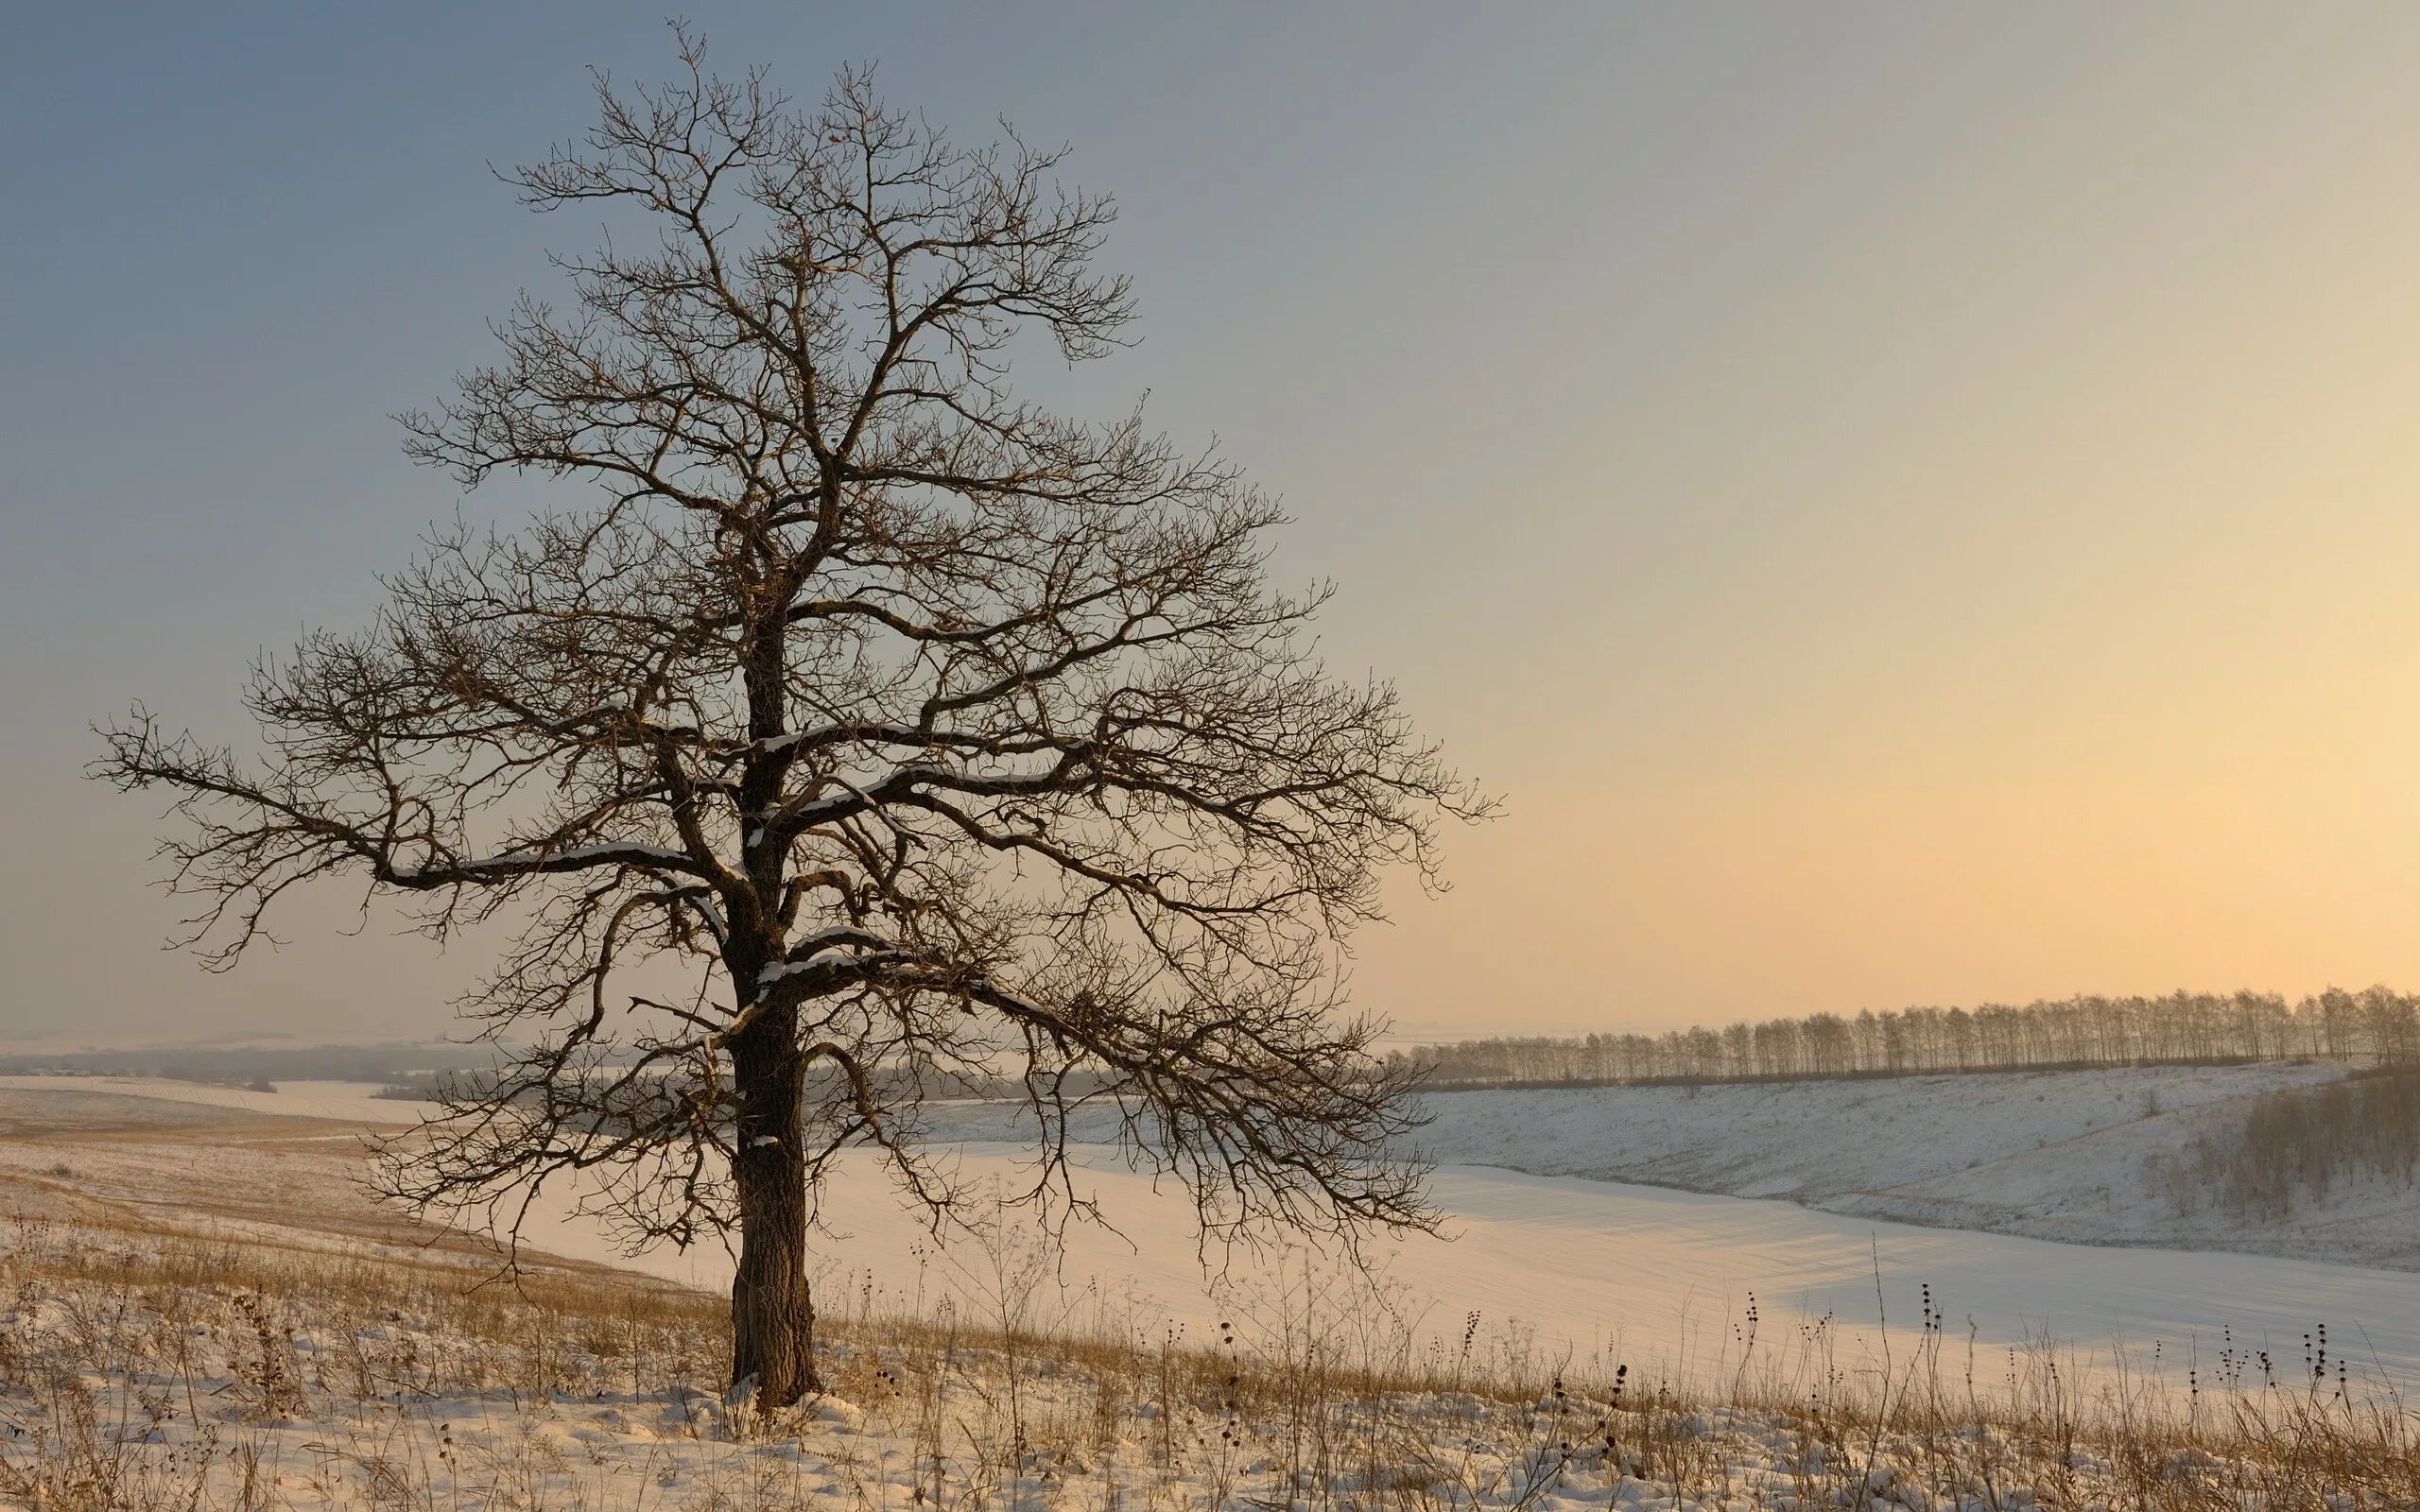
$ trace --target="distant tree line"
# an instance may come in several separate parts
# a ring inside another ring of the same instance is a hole
[[[2025,1004],[1832,1013],[1649,1033],[1599,1033],[1578,1037],[1494,1037],[1392,1053],[1395,1062],[1428,1067],[1430,1086],[1581,1085],[1820,1078],[2063,1068],[2323,1059],[2382,1066],[2420,1065],[2420,999],[2377,986],[2357,993],[2334,988],[2290,1004],[2280,994],[2239,991],[2229,994],[2177,992],[2164,996],[2083,996]]]
[[[0,1054],[0,1074],[53,1074],[154,1077],[238,1087],[256,1081],[398,1082],[487,1064],[493,1057],[491,1049],[472,1044],[397,1043],[354,1046],[319,1045],[147,1048]]]

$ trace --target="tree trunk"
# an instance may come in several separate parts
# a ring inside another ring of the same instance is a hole
[[[768,1016],[732,1046],[740,1106],[734,1174],[740,1216],[741,1249],[733,1287],[733,1390],[744,1394],[752,1386],[759,1408],[785,1408],[821,1387],[813,1363],[813,1309],[806,1277],[804,1169],[798,1125],[804,1071],[787,1014]]]

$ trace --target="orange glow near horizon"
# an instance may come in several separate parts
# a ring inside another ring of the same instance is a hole
[[[1296,517],[1272,563],[1280,582],[1336,581],[1321,648],[1339,672],[1393,678],[1418,723],[1507,804],[1500,823],[1443,834],[1450,895],[1392,885],[1393,921],[1356,941],[1353,1000],[1416,1036],[1645,1029],[1793,1014],[2069,995],[2420,984],[2420,7],[2117,7],[1311,9],[1251,22],[1174,8],[908,26],[874,8],[829,18],[743,5],[705,23],[719,52],[811,92],[830,60],[882,58],[886,89],[972,134],[1004,112],[1124,207],[1103,260],[1135,276],[1144,344],[1068,375],[1046,359],[1018,371],[1052,405],[1117,416],[1148,389],[1152,421],[1190,444],[1212,435]],[[456,507],[446,480],[406,467],[382,415],[439,396],[520,283],[550,294],[540,242],[577,251],[590,227],[522,215],[479,165],[526,158],[588,119],[584,63],[645,77],[663,67],[660,26],[537,28],[433,54],[370,11],[220,60],[241,85],[95,40],[25,67],[18,203],[60,204],[56,227],[0,245],[0,276],[44,292],[0,329],[12,521],[1,625],[10,833],[42,861],[0,880],[9,1034],[433,1031],[480,957],[351,925],[340,888],[287,920],[292,948],[220,979],[150,950],[175,913],[146,887],[156,815],[83,781],[88,721],[137,696],[221,738],[246,656],[310,623],[354,626],[423,523]],[[204,204],[156,145],[173,134],[231,177]],[[475,519],[549,496],[537,486],[475,497]]]

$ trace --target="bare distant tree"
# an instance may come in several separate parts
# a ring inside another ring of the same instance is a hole
[[[1275,1221],[1334,1233],[1433,1222],[1418,1168],[1396,1153],[1406,1080],[1371,1056],[1372,1024],[1336,1015],[1336,946],[1378,909],[1375,871],[1399,861],[1433,880],[1432,824],[1487,807],[1409,728],[1390,687],[1327,676],[1299,633],[1325,593],[1272,592],[1264,562],[1278,507],[1215,455],[1184,453],[1133,416],[1101,426],[1063,419],[1011,391],[1010,353],[1038,337],[1070,362],[1112,352],[1131,319],[1128,283],[1094,267],[1112,202],[1056,185],[1060,151],[958,146],[845,72],[817,112],[791,109],[756,72],[717,79],[685,33],[674,82],[626,93],[599,79],[599,124],[510,180],[539,210],[595,204],[647,223],[562,266],[577,297],[564,310],[525,298],[497,327],[503,352],[438,412],[404,416],[410,454],[475,487],[501,470],[593,484],[596,500],[509,533],[441,532],[360,633],[317,633],[255,671],[245,700],[266,741],[257,759],[164,732],[142,708],[108,730],[103,774],[125,789],[167,788],[191,827],[167,845],[178,885],[203,901],[189,943],[231,965],[289,889],[337,875],[406,899],[432,936],[501,915],[514,940],[467,1008],[512,1058],[385,1166],[395,1194],[516,1228],[542,1183],[571,1181],[634,1243],[738,1232],[733,1383],[780,1406],[815,1388],[806,1244],[822,1181],[844,1148],[869,1145],[937,1223],[964,1198],[917,1142],[916,1104],[938,1075],[1011,1073],[1021,1086],[1039,1151],[1029,1200],[1066,1212],[1070,1114],[1098,1108],[1135,1159],[1184,1179],[1212,1237]]]

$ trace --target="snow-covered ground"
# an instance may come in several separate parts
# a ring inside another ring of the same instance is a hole
[[[277,1091],[269,1092],[164,1078],[40,1075],[0,1075],[0,1091],[87,1092],[227,1108],[283,1117],[302,1117],[368,1125],[413,1125],[433,1105],[378,1097],[379,1088],[366,1083],[302,1081],[276,1083]]]
[[[908,1512],[913,1508],[1168,1512],[1589,1512],[1690,1507],[1734,1512],[2005,1512],[2034,1506],[2410,1508],[2420,1482],[2407,1424],[2311,1385],[2217,1379],[2190,1396],[2131,1393],[2119,1417],[2035,1370],[2014,1411],[1979,1418],[1955,1354],[1904,1354],[1885,1378],[1824,1355],[1701,1396],[1582,1364],[1404,1355],[1390,1327],[1328,1301],[1161,1349],[1158,1326],[1074,1346],[1007,1332],[980,1311],[923,1330],[870,1316],[826,1335],[818,1362],[833,1393],[774,1416],[721,1397],[721,1339],[712,1301],[611,1279],[539,1297],[468,1284],[475,1272],[411,1254],[374,1259],[178,1238],[159,1230],[18,1217],[0,1232],[0,1506],[144,1509],[508,1508],[532,1512]]]
[[[1442,1160],[1560,1175],[1820,1202],[1961,1176],[1979,1194],[1998,1178],[1996,1168],[2058,1148],[2065,1162],[2082,1155],[2100,1168],[2123,1163],[2127,1151],[2109,1133],[2191,1125],[2194,1113],[2279,1089],[2321,1085],[2342,1076],[2335,1066],[2272,1064],[2226,1067],[2166,1067],[1759,1083],[1442,1092],[1424,1099],[1433,1118],[1421,1142]]]
[[[2272,1223],[2214,1211],[2180,1215],[2151,1170],[2155,1158],[2178,1155],[2199,1135],[2230,1136],[2254,1098],[2276,1090],[2322,1085],[2342,1074],[2332,1065],[2167,1067],[1765,1084],[1438,1093],[1426,1100],[1435,1117],[1422,1142],[1439,1160],[1553,1175],[1658,1184],[1742,1196],[1778,1196],[1844,1213],[2087,1244],[2218,1249],[2420,1270],[2420,1185],[2396,1181],[2348,1185]]]
[[[1490,1162],[1442,1165],[1433,1187],[1449,1238],[1412,1237],[1383,1246],[1382,1302],[1442,1341],[1479,1314],[1483,1347],[1632,1364],[1685,1378],[1718,1366],[1735,1349],[1752,1295],[1770,1341],[1822,1325],[1826,1347],[1858,1360],[1917,1343],[1927,1288],[1953,1335],[1994,1358],[2053,1338],[2085,1369],[2125,1354],[2131,1368],[2180,1373],[2228,1349],[2267,1349],[2280,1363],[2300,1360],[2303,1335],[2325,1323],[2365,1369],[2398,1383],[2420,1383],[2420,1275],[2291,1258],[2093,1246],[1883,1221],[1862,1213],[1504,1168],[1515,1162],[1599,1171],[1663,1154],[1659,1178],[1722,1179],[1853,1206],[1856,1182],[1969,1178],[2057,1149],[2081,1167],[2092,1143],[2144,1122],[2138,1083],[2130,1118],[2106,1079],[2078,1091],[2047,1075],[1729,1089],[1455,1094],[1438,1098],[1437,1143]],[[1205,1275],[1185,1198],[1121,1167],[1107,1148],[1088,1147],[1082,1176],[1118,1233],[1075,1227],[1049,1293],[1055,1314],[1076,1323],[1135,1303],[1201,1332],[1318,1259],[1296,1250],[1215,1256]],[[996,1259],[963,1239],[937,1247],[868,1159],[849,1162],[826,1195],[826,1290],[879,1290],[896,1306],[997,1287]],[[162,1143],[104,1143],[75,1153],[76,1185],[111,1199],[166,1205],[163,1187],[188,1181],[234,1221],[273,1221],[276,1198],[246,1206],[246,1162],[279,1161],[273,1185],[327,1208],[364,1207],[340,1231],[365,1232],[366,1204],[337,1192],[350,1146],[320,1139],[317,1156],[299,1143],[201,1146],[168,1163]],[[730,1260],[715,1247],[628,1257],[559,1194],[523,1238],[532,1249],[721,1290]],[[275,1094],[201,1092],[322,1117],[352,1105],[384,1119],[415,1109],[339,1087]],[[2155,1089],[2167,1108],[2190,1109],[2245,1094],[2245,1079],[2178,1072]],[[970,1142],[957,1155],[969,1177],[1021,1185],[1023,1153],[1015,1144]],[[0,1165],[37,1172],[53,1157],[38,1145],[0,1146]],[[1987,1153],[2039,1138],[2043,1149],[1990,1161]],[[1973,1113],[1963,1125],[1940,1113],[1955,1093]],[[961,1130],[998,1110],[959,1110]],[[198,1090],[168,1082],[162,1094],[187,1097]],[[2272,1067],[2268,1085],[2299,1071]]]
[[[2420,1279],[2409,1273],[2247,1256],[2078,1246],[1974,1231],[1910,1228],[1786,1203],[1447,1164],[1434,1186],[1452,1236],[1394,1244],[1374,1281],[1302,1248],[1232,1256],[1223,1278],[1204,1277],[1184,1202],[1092,1147],[1081,1176],[1125,1237],[1080,1228],[1055,1266],[1018,1237],[938,1246],[902,1211],[871,1161],[850,1163],[829,1194],[821,1301],[835,1315],[931,1314],[944,1296],[972,1329],[1010,1306],[1027,1328],[1178,1337],[1215,1349],[1226,1335],[1282,1340],[1312,1311],[1348,1332],[1407,1340],[1411,1359],[1479,1380],[1577,1383],[1574,1402],[1489,1403],[1450,1394],[1336,1406],[1334,1423],[1370,1430],[1364,1467],[1326,1462],[1317,1503],[1348,1506],[1374,1467],[1465,1477],[1466,1492],[1418,1504],[1564,1512],[1609,1505],[1813,1506],[1859,1486],[1872,1505],[1950,1506],[1913,1477],[1971,1475],[1978,1437],[1858,1452],[1759,1410],[1686,1409],[1615,1420],[1603,1394],[1622,1366],[1642,1392],[1667,1382],[1707,1392],[1750,1375],[1790,1385],[1764,1401],[1871,1385],[1938,1351],[1940,1379],[1998,1397],[2010,1377],[2097,1393],[2122,1353],[2134,1376],[2267,1391],[2247,1363],[2264,1352],[2290,1395],[2308,1384],[2304,1339],[2322,1326],[2357,1383],[2420,1383]],[[859,1372],[857,1400],[745,1443],[709,1393],[636,1380],[661,1367],[635,1355],[574,1391],[427,1386],[420,1396],[341,1388],[442,1358],[491,1358],[405,1311],[323,1318],[314,1288],[274,1294],[282,1314],[260,1341],[221,1287],[196,1297],[202,1379],[189,1388],[158,1372],[156,1323],[94,1307],[153,1236],[181,1231],[298,1259],[325,1251],[406,1261],[421,1245],[345,1184],[358,1152],[320,1121],[361,1090],[316,1089],[278,1107],[312,1120],[281,1125],[254,1108],[46,1084],[0,1091],[0,1186],[21,1246],[47,1247],[100,1295],[47,1282],[12,1293],[5,1336],[71,1350],[102,1315],[130,1330],[117,1376],[95,1371],[87,1388],[137,1417],[136,1453],[219,1475],[214,1505],[248,1452],[282,1479],[265,1504],[444,1503],[447,1497],[523,1506],[785,1505],[867,1509],[912,1506],[930,1418],[890,1367]],[[1102,1423],[1085,1448],[1043,1449],[1011,1422],[952,1429],[990,1505],[1230,1505],[1282,1490],[1284,1427],[1215,1405],[1192,1408],[1175,1461],[1151,1456],[1154,1421],[1135,1382],[1110,1391],[1048,1370],[1028,1389],[1036,1418]],[[527,1241],[570,1262],[615,1262],[709,1289],[728,1282],[727,1259],[707,1252],[624,1259],[591,1222],[555,1206]],[[271,1412],[263,1398],[278,1330],[288,1331],[301,1404]],[[1665,1436],[1647,1459],[1616,1465],[1594,1447],[1604,1426]],[[1021,1153],[1008,1144],[968,1143],[959,1153],[967,1176],[1013,1177]],[[967,1376],[952,1413],[995,1410],[999,1386]],[[2056,1472],[2091,1481],[2117,1467],[2087,1452]],[[47,1140],[32,1125],[79,1102],[88,1109]],[[27,1431],[66,1433],[79,1418],[71,1411]],[[582,1372],[557,1346],[544,1368]],[[149,1106],[157,1125],[130,1124],[125,1109]]]
[[[2152,1171],[2154,1159],[2178,1155],[2202,1134],[2230,1135],[2254,1099],[2270,1091],[2324,1085],[2344,1074],[2338,1066],[2273,1064],[2228,1067],[2167,1067],[1724,1085],[1482,1091],[1432,1093],[1424,1102],[1433,1120],[1418,1136],[1421,1149],[1439,1162],[1793,1201],[1858,1216],[2089,1244],[2225,1250],[2420,1270],[2420,1185],[2396,1180],[2348,1184],[2270,1223],[2210,1210],[2181,1215]],[[956,1138],[1007,1138],[1016,1119],[1006,1106],[957,1103],[936,1116],[935,1130]]]
[[[1759,1084],[1470,1091],[1430,1094],[1421,1147],[1438,1162],[1749,1197],[1775,1197],[1861,1217],[2089,1244],[2221,1250],[2420,1270],[2420,1185],[2352,1183],[2273,1224],[2211,1211],[2180,1215],[2150,1172],[2155,1158],[2178,1154],[2199,1135],[2227,1130],[2255,1097],[2276,1090],[2322,1085],[2343,1074],[2334,1065],[2170,1067]],[[0,1077],[0,1090],[69,1090],[375,1125],[414,1124],[430,1105],[380,1098],[364,1083],[290,1082],[273,1094],[161,1078]],[[1015,1111],[998,1105],[959,1103],[936,1110],[933,1137],[972,1143],[1016,1138]]]
[[[1921,1341],[1927,1296],[1962,1350],[1971,1336],[1986,1374],[2004,1374],[2010,1354],[2053,1341],[2076,1376],[2106,1374],[2122,1358],[2131,1372],[2173,1375],[2212,1369],[2223,1350],[2268,1350],[2274,1361],[2300,1362],[2303,1337],[2324,1324],[2368,1373],[2396,1383],[2420,1383],[2420,1277],[2395,1271],[2262,1257],[2074,1246],[1989,1233],[1911,1227],[1765,1201],[1460,1165],[1438,1170],[1431,1195],[1450,1216],[1447,1239],[1413,1237],[1381,1246],[1384,1285],[1374,1297],[1446,1343],[1478,1313],[1483,1345],[1697,1382],[1731,1367],[1752,1297],[1770,1349],[1797,1348],[1819,1327],[1843,1365],[1867,1367],[1889,1347],[1903,1360]],[[1222,1280],[1205,1277],[1196,1252],[1189,1202],[1095,1151],[1082,1181],[1124,1236],[1074,1228],[1046,1305],[1075,1322],[1088,1322],[1105,1298],[1181,1321],[1201,1338],[1236,1309],[1324,1267],[1303,1249],[1235,1254]],[[870,1160],[849,1166],[826,1195],[828,1284],[846,1293],[872,1284],[894,1301],[983,1293],[999,1285],[991,1255],[963,1240],[941,1249],[903,1209]],[[556,1204],[530,1242],[550,1252],[607,1263],[620,1256],[596,1229]],[[715,1250],[622,1260],[649,1273],[717,1290],[729,1282],[729,1260]],[[968,1176],[1015,1180],[1021,1155],[1006,1145],[966,1145],[961,1158]]]

